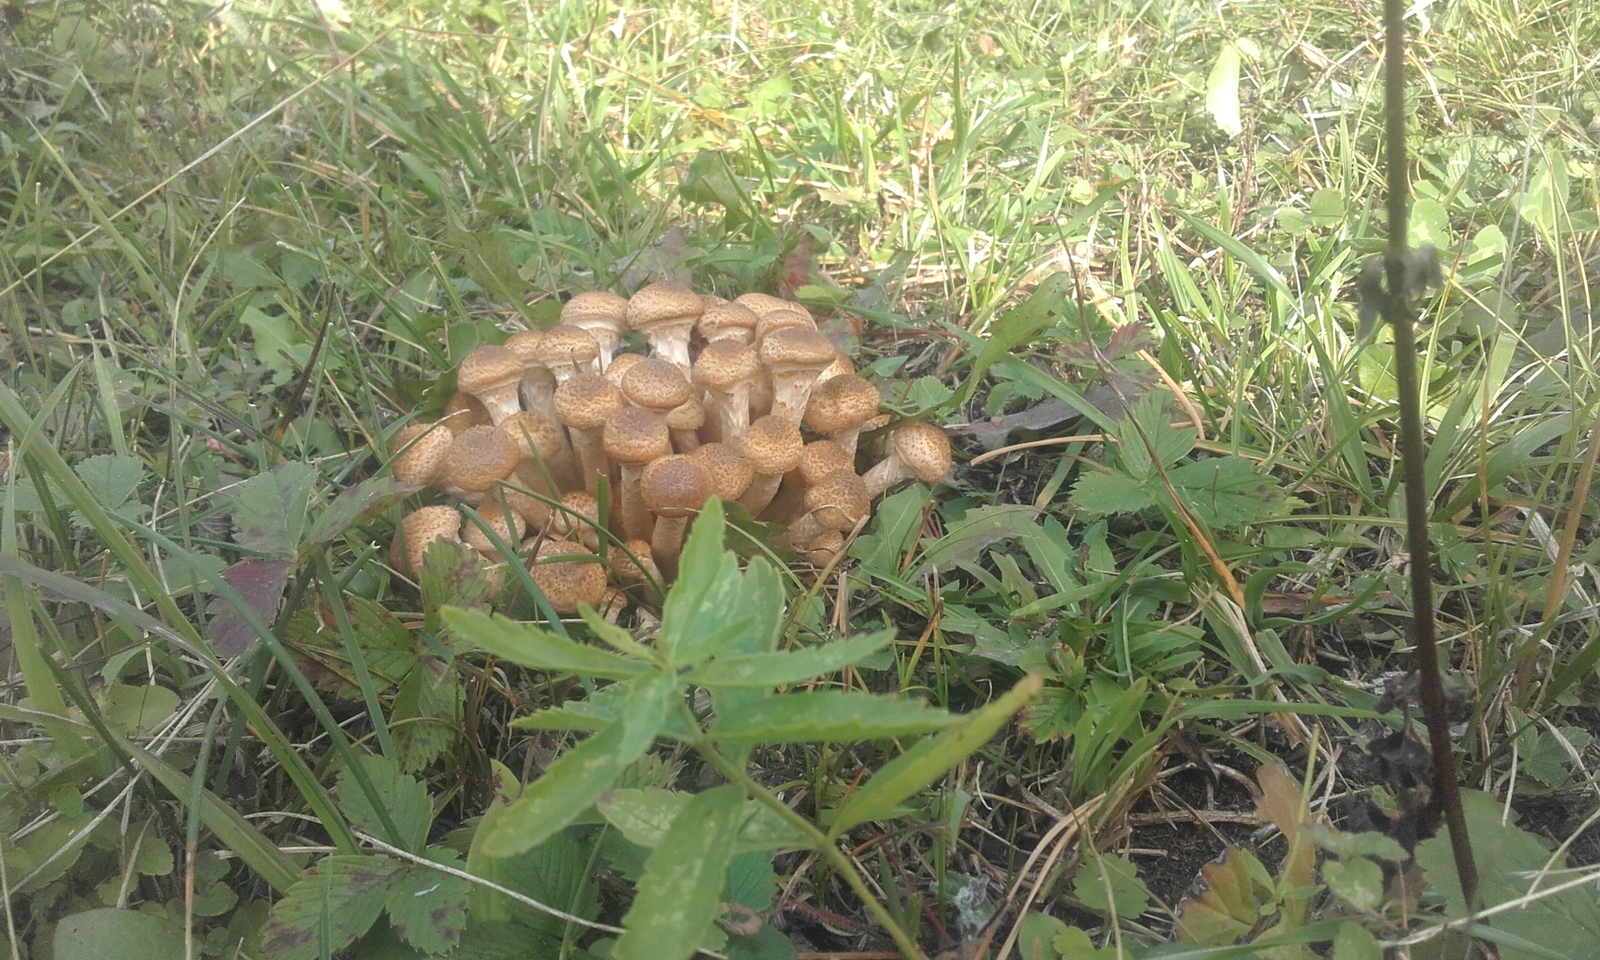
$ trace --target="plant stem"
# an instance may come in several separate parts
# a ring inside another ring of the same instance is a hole
[[[1395,373],[1399,397],[1412,600],[1414,654],[1433,763],[1434,790],[1446,817],[1455,865],[1467,909],[1474,912],[1478,905],[1478,876],[1460,798],[1441,674],[1438,662],[1433,596],[1428,494],[1424,466],[1426,461],[1414,329],[1415,312],[1412,306],[1407,274],[1408,163],[1406,144],[1404,0],[1385,0],[1385,97],[1388,240],[1386,267],[1388,294],[1382,301],[1384,316],[1394,331]]]
[[[848,858],[812,823],[792,810],[780,799],[750,777],[743,768],[731,762],[720,753],[710,737],[702,737],[693,744],[696,750],[731,782],[739,785],[751,796],[777,813],[781,818],[801,831],[820,855],[842,875],[848,884],[888,933],[908,960],[922,960],[925,956],[884,905],[877,899]],[[684,704],[685,721],[693,728],[699,724]]]

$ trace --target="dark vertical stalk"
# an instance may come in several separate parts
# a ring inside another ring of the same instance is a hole
[[[1424,465],[1426,461],[1414,332],[1415,310],[1411,301],[1413,283],[1408,276],[1408,162],[1406,144],[1404,0],[1385,0],[1385,127],[1388,227],[1386,270],[1388,294],[1382,301],[1384,316],[1394,331],[1395,372],[1400,404],[1402,449],[1413,612],[1412,625],[1415,663],[1431,749],[1435,795],[1444,812],[1459,880],[1469,912],[1478,905],[1478,876],[1462,808],[1437,649],[1433,596],[1429,512]]]

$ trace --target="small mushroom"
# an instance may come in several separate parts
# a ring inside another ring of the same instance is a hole
[[[458,389],[475,397],[484,405],[493,424],[498,424],[521,410],[519,388],[524,372],[524,365],[514,352],[503,346],[485,345],[468,352],[457,367],[457,383]]]
[[[692,376],[694,384],[704,391],[709,402],[709,408],[717,424],[717,437],[724,442],[738,443],[748,428],[750,417],[750,391],[762,374],[760,359],[755,349],[732,340],[710,342],[702,348],[693,365]]]
[[[560,498],[565,510],[561,513],[557,527],[568,539],[575,539],[591,550],[598,550],[600,541],[599,516],[599,506],[597,498],[586,491],[577,490],[568,492]]]
[[[415,576],[420,570],[428,548],[435,540],[443,540],[458,543],[463,517],[455,507],[444,505],[421,507],[406,515],[401,522],[399,537],[392,544],[391,559],[406,575]]]
[[[471,394],[459,390],[447,400],[438,422],[444,425],[453,433],[458,435],[471,427],[493,425],[490,415],[484,404]]]
[[[796,424],[801,422],[816,375],[837,357],[837,350],[823,337],[814,331],[792,328],[777,331],[760,342],[759,355],[771,378],[773,391],[772,414],[783,417]]]
[[[558,386],[572,377],[584,372],[594,372],[600,353],[599,345],[590,333],[575,326],[558,325],[545,333],[538,346],[537,357],[554,377]]]
[[[662,416],[692,397],[692,389],[687,378],[675,365],[663,359],[647,358],[634,364],[623,378],[621,388],[623,396],[634,406],[650,410]]]
[[[450,447],[454,439],[454,433],[442,425],[419,421],[407,425],[395,434],[390,447],[395,451],[391,465],[392,474],[399,482],[418,487],[430,486],[442,471]]]
[[[664,419],[671,432],[674,449],[680,453],[689,453],[701,445],[699,431],[706,422],[706,411],[702,403],[697,399],[691,397],[684,402],[666,413]]]
[[[758,319],[757,314],[744,305],[721,300],[708,304],[696,323],[696,331],[707,344],[726,341],[747,345],[755,342]]]
[[[849,471],[837,471],[817,480],[807,488],[805,496],[806,512],[790,524],[782,538],[787,544],[800,545],[808,543],[827,531],[847,532],[853,529],[860,520],[870,512],[871,502],[864,479]]]
[[[545,540],[539,546],[535,558],[529,568],[530,575],[556,613],[565,617],[577,614],[581,605],[593,606],[600,603],[605,595],[606,579],[598,558],[580,544],[563,540]]]
[[[667,282],[657,282],[642,287],[629,298],[627,317],[630,326],[647,338],[654,354],[678,367],[685,377],[689,376],[691,365],[689,351],[691,332],[704,307],[700,297],[687,287]]]
[[[512,476],[518,484],[535,493],[555,499],[562,488],[574,485],[577,473],[566,437],[560,426],[540,413],[531,410],[523,412],[501,424],[498,428],[516,443],[519,459]]]
[[[503,345],[523,362],[523,375],[519,385],[519,393],[524,409],[538,412],[554,421],[556,418],[553,405],[553,396],[556,385],[555,378],[540,358],[539,349],[544,337],[543,332],[530,330],[513,333]]]
[[[942,429],[921,421],[907,421],[894,428],[888,436],[888,451],[885,460],[872,467],[864,477],[870,496],[876,498],[901,480],[918,479],[931,484],[941,481],[953,466],[949,439]]]
[[[725,502],[736,502],[747,492],[756,474],[749,460],[731,445],[719,441],[700,445],[690,453],[707,471],[712,481],[713,493]]]
[[[454,437],[441,481],[445,492],[474,506],[483,502],[499,481],[509,478],[520,461],[520,452],[515,442],[503,431],[491,426],[475,426]]]
[[[755,473],[755,477],[749,489],[739,501],[753,518],[758,516],[771,501],[784,474],[798,466],[803,452],[804,441],[795,423],[783,417],[768,415],[753,422],[743,440],[742,448]]]
[[[509,512],[510,522],[506,521],[508,512],[501,510],[484,510],[480,508],[474,512],[500,539],[513,547],[519,545],[526,531],[525,521],[518,513]],[[460,528],[460,540],[477,551],[491,563],[499,563],[503,558],[499,550],[471,516],[465,516]]]
[[[671,453],[670,432],[663,419],[652,411],[631,407],[622,411],[607,421],[602,431],[602,439],[608,457],[619,465],[622,522],[626,536],[631,539],[648,539],[654,522],[641,494],[640,481],[645,464]]]
[[[632,353],[614,355],[612,361],[602,373],[611,382],[620,389],[624,379],[636,364],[648,358],[644,354]]]
[[[797,302],[766,294],[755,292],[749,292],[736,297],[733,302],[749,309],[759,317],[764,314],[776,310],[795,310],[809,315],[809,311]]]
[[[836,559],[844,547],[844,535],[839,531],[827,530],[806,544],[803,551],[806,559],[812,566],[819,568],[825,567]]]
[[[609,366],[622,339],[629,331],[626,315],[628,300],[614,293],[596,290],[578,293],[563,305],[560,315],[560,323],[586,330],[594,339],[599,349],[599,364],[602,371]]]
[[[650,542],[654,560],[669,579],[676,576],[678,557],[689,518],[696,514],[713,491],[712,479],[704,467],[693,457],[679,454],[662,457],[645,466],[640,480],[644,501],[656,518]]]
[[[878,388],[868,381],[853,374],[832,378],[814,387],[806,407],[804,423],[815,432],[835,442],[850,456],[854,456],[858,436],[864,424],[877,415],[881,399]]]
[[[573,377],[559,387],[555,395],[556,411],[562,424],[568,428],[581,468],[584,489],[591,494],[597,493],[599,476],[609,476],[610,462],[606,455],[602,434],[606,422],[625,408],[623,393],[602,375],[590,373]]]
[[[773,334],[781,330],[797,330],[816,331],[816,325],[809,313],[799,309],[791,309],[786,307],[765,312],[760,315],[756,329],[756,342],[757,347]]]

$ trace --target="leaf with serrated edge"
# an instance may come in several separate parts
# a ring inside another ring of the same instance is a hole
[[[625,931],[612,950],[615,960],[683,960],[691,955],[709,930],[718,909],[739,822],[738,812],[745,799],[741,788],[723,785],[696,795],[676,819],[666,837],[648,859],[633,903],[623,920]]]
[[[871,655],[892,641],[894,635],[892,629],[849,640],[797,651],[721,657],[691,671],[682,678],[688,683],[709,687],[765,688],[795,683],[826,675]]]
[[[325,938],[334,951],[340,950],[367,932],[381,914],[392,876],[403,867],[399,862],[385,857],[334,855],[317,862],[273,907],[261,934],[264,954],[278,960],[312,960],[321,955],[320,943]]]
[[[458,642],[470,645],[515,664],[533,669],[621,680],[649,672],[650,665],[599,649],[581,644],[534,626],[517,622],[497,614],[491,615],[478,610],[447,607],[440,612],[448,633]]]
[[[1191,942],[1219,945],[1230,944],[1252,929],[1257,919],[1257,895],[1247,858],[1254,859],[1252,855],[1230,845],[1221,860],[1207,864],[1201,868],[1198,890],[1180,901],[1175,927],[1181,939]]]
[[[447,953],[458,946],[467,923],[470,886],[467,881],[413,862],[393,878],[385,903],[390,922],[401,939],[424,953],[435,955]],[[428,853],[435,860],[456,869],[463,866],[454,852],[435,848]]]
[[[859,740],[919,734],[960,723],[960,718],[912,699],[881,695],[827,690],[795,693],[733,709],[721,715],[711,733],[720,742],[739,744],[754,743],[810,742],[824,740]]]
[[[381,512],[414,492],[415,488],[389,477],[367,479],[340,493],[327,508],[319,514],[306,535],[305,542],[309,544],[325,543],[339,536],[350,527]]]
[[[1038,696],[1044,684],[1040,674],[1028,674],[1004,695],[961,719],[959,725],[921,740],[900,756],[882,767],[856,791],[834,817],[829,838],[836,838],[855,825],[887,817],[905,800],[932,783],[986,743],[1026,704]]]
[[[619,772],[641,752],[626,754],[620,749],[626,735],[621,722],[614,722],[604,730],[568,751],[552,763],[541,777],[528,786],[487,831],[484,848],[491,856],[509,856],[521,853],[537,845],[572,822],[595,801],[614,780]]]
[[[271,471],[245,480],[231,491],[235,540],[243,549],[270,557],[287,559],[293,557],[299,544],[317,474],[315,468],[303,463],[289,461]]]
[[[392,842],[412,852],[419,852],[424,845],[433,815],[432,805],[426,786],[415,778],[400,773],[394,760],[379,755],[368,755],[360,758],[361,766],[377,796],[402,836]],[[350,769],[340,771],[336,792],[337,804],[354,825],[374,835],[382,836],[384,832],[381,819]]]

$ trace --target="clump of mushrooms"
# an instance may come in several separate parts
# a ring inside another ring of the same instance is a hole
[[[518,558],[557,615],[570,617],[586,604],[612,619],[626,602],[660,603],[658,589],[674,578],[686,528],[710,495],[741,506],[753,519],[782,526],[775,541],[816,566],[834,563],[870,514],[872,501],[904,481],[939,482],[951,468],[950,442],[939,427],[912,419],[896,425],[882,438],[883,458],[863,473],[856,471],[858,437],[885,424],[878,388],[822,335],[805,307],[776,297],[748,293],[731,302],[670,283],[651,283],[626,298],[603,290],[577,294],[564,305],[556,328],[515,332],[503,345],[477,347],[463,357],[456,371],[457,390],[436,422],[414,421],[393,432],[388,450],[395,479],[445,498],[405,516],[391,552],[395,568],[415,577],[431,544],[439,540],[471,547],[491,565]],[[648,341],[648,353],[631,352],[628,344]]]

